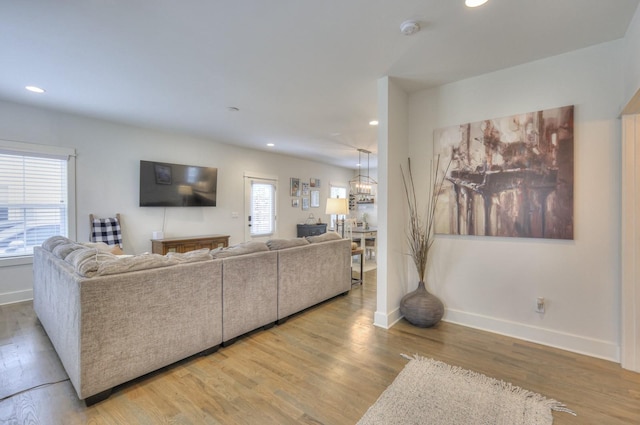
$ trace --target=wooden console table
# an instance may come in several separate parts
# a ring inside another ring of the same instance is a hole
[[[182,253],[199,249],[204,248],[214,249],[220,247],[227,247],[229,244],[229,235],[207,235],[203,236],[186,237],[176,238],[152,239],[152,253],[164,255],[170,252],[175,252]]]

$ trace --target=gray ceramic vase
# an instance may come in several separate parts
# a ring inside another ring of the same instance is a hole
[[[431,327],[438,323],[442,318],[444,314],[444,306],[442,302],[439,298],[427,291],[424,282],[420,281],[417,289],[405,295],[400,302],[400,313],[412,324],[419,327]]]

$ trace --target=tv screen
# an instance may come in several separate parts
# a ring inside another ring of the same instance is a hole
[[[217,168],[195,166],[147,161],[140,160],[140,206],[186,206],[190,207],[201,206],[216,206],[217,182]]]

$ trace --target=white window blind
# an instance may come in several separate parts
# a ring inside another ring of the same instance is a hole
[[[275,184],[270,182],[251,180],[251,225],[250,232],[251,236],[267,236],[275,233]]]
[[[330,188],[330,197],[333,198],[346,198],[347,196],[347,192],[346,187],[335,186],[331,185]]]
[[[24,152],[4,149],[0,145],[0,258],[23,256],[32,254],[34,246],[41,245],[44,240],[55,235],[68,235],[68,160],[67,156],[53,155],[49,152],[39,153],[28,150]]]

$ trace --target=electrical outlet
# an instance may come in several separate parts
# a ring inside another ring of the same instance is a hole
[[[536,301],[536,307],[535,311],[539,313],[545,313],[545,301],[544,297],[538,297]]]

